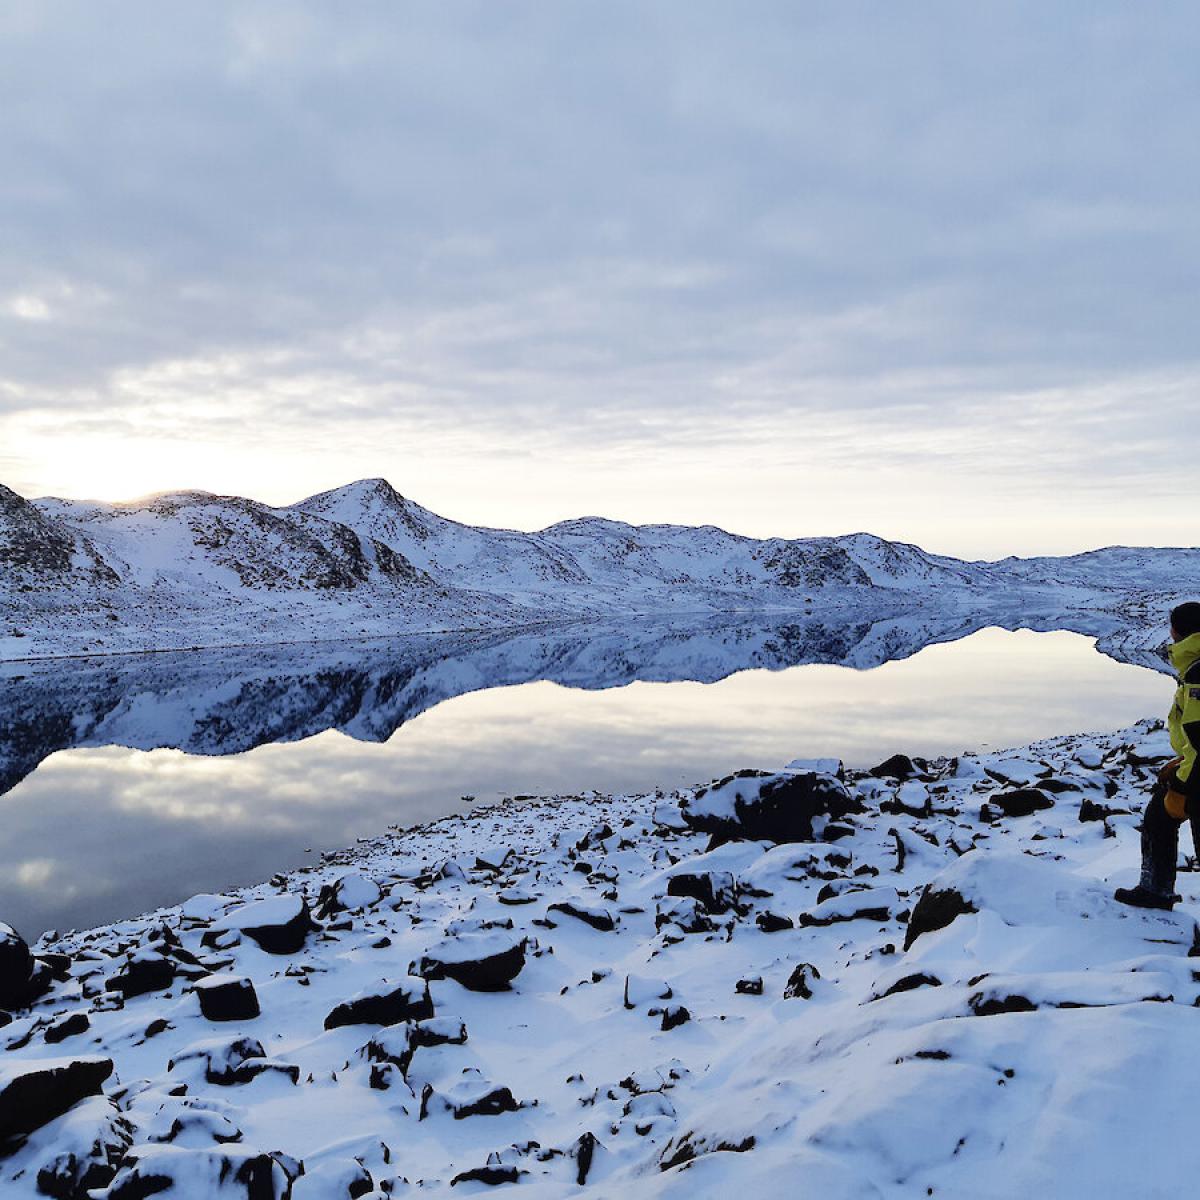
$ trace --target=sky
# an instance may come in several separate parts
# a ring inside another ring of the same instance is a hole
[[[533,529],[575,515],[716,525],[751,535],[801,536],[866,530],[968,558],[1071,552],[1108,544],[1194,545],[1200,412],[1200,153],[1200,12],[1193,4],[1055,3],[596,2],[215,3],[184,5],[16,0],[0,8],[0,481],[24,494],[117,500],[171,488],[204,488],[283,504],[360,477],[383,476],[418,502],[461,521]]]

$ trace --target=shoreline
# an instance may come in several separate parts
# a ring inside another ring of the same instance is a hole
[[[1046,1037],[1090,1047],[1058,1071],[1093,1072],[1129,1024],[1190,1022],[1193,875],[1180,876],[1186,909],[1170,915],[1123,909],[1107,897],[1136,871],[1138,811],[1166,742],[1160,723],[1148,720],[1113,734],[1059,736],[1011,750],[839,773],[829,760],[677,793],[512,800],[367,840],[270,881],[34,944],[53,976],[45,992],[0,1030],[0,1093],[59,1070],[58,1100],[79,1099],[65,1115],[47,1117],[0,1166],[7,1196],[35,1195],[38,1171],[58,1170],[63,1195],[89,1195],[69,1173],[108,1182],[112,1200],[142,1194],[147,1179],[226,1179],[211,1196],[461,1195],[517,1181],[529,1196],[560,1196],[584,1183],[598,1195],[712,1195],[737,1186],[781,1196],[802,1169],[834,1197],[978,1188],[994,1169],[1048,1184],[1086,1151],[1103,1155],[1103,1120],[1089,1149],[1069,1130],[1052,1155],[1013,1135],[984,1162],[954,1152],[950,1132],[975,1142],[991,1120],[1028,1122],[1035,1107],[1025,1082]],[[979,1123],[996,1101],[995,1061],[1012,1061],[1014,1110]],[[958,898],[952,921],[931,920],[928,894]],[[1181,1117],[1148,1104],[1156,1119],[1183,1130]],[[888,1139],[903,1112],[908,1148]],[[903,1163],[911,1187],[887,1190]]]

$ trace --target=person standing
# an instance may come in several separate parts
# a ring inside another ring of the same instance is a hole
[[[1167,723],[1174,758],[1162,767],[1144,812],[1141,839],[1142,864],[1140,881],[1135,888],[1118,888],[1113,895],[1117,901],[1137,907],[1170,910],[1179,898],[1175,893],[1179,831],[1184,821],[1190,822],[1194,847],[1200,861],[1200,766],[1196,766],[1200,743],[1200,602],[1185,602],[1171,611],[1171,639],[1170,658],[1178,676],[1178,686]]]

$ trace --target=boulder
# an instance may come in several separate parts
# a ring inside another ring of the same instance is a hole
[[[923,769],[924,764],[919,768],[916,761],[906,755],[897,753],[875,766],[869,769],[868,774],[874,777],[890,779],[900,782],[904,782],[913,778]]]
[[[399,1022],[431,1018],[435,1013],[426,978],[408,976],[398,983],[380,981],[378,985],[365,989],[354,997],[336,1006],[325,1018],[324,1026],[326,1030],[357,1024],[393,1025]]]
[[[779,932],[794,928],[794,923],[791,918],[769,911],[764,911],[757,914],[755,923],[759,929],[766,933],[772,933]]]
[[[285,955],[297,953],[303,946],[309,932],[316,928],[306,901],[303,896],[293,893],[285,893],[239,906],[211,925],[204,937],[205,941],[224,931],[236,931],[251,939],[267,953]]]
[[[365,910],[377,904],[382,896],[382,891],[374,880],[358,872],[350,872],[332,883],[321,886],[316,909],[318,917],[324,919],[345,912]]]
[[[311,1165],[306,1160],[304,1174],[297,1179],[291,1193],[291,1200],[355,1200],[374,1191],[375,1184],[372,1175],[363,1163],[352,1157],[333,1157]]]
[[[801,963],[794,968],[785,987],[783,995],[785,999],[798,998],[807,1000],[812,998],[812,982],[821,978],[820,972],[813,964]]]
[[[616,926],[615,919],[607,909],[577,901],[562,901],[549,904],[547,912],[559,912],[578,920],[602,932],[612,932]]]
[[[168,988],[174,982],[176,969],[173,961],[155,949],[143,949],[132,952],[119,970],[106,981],[106,990],[120,993],[126,999]]]
[[[925,886],[910,916],[903,948],[907,951],[920,936],[946,927],[961,915],[977,911],[976,906],[952,886],[942,886],[936,880]]]
[[[669,1005],[663,1010],[660,1029],[665,1032],[678,1027],[690,1021],[691,1015],[688,1009],[682,1005]]]
[[[205,1081],[220,1086],[229,1086],[247,1083],[266,1072],[276,1072],[289,1078],[293,1084],[299,1081],[299,1069],[296,1065],[278,1062],[267,1058],[261,1042],[252,1037],[208,1039],[193,1043],[183,1049],[168,1062],[168,1070],[173,1071],[182,1066],[193,1065],[202,1067]]]
[[[23,1007],[25,991],[33,966],[33,959],[27,944],[11,926],[0,922],[0,1008],[9,1009]]]
[[[56,1020],[46,1028],[43,1035],[45,1042],[52,1044],[58,1044],[70,1037],[78,1035],[88,1031],[90,1027],[90,1018],[86,1010],[79,1010],[66,1014]]]
[[[104,1200],[141,1200],[159,1193],[184,1197],[227,1197],[231,1200],[287,1200],[291,1193],[292,1180],[281,1162],[273,1155],[229,1146],[207,1149],[189,1149],[166,1145],[139,1145],[127,1155]]]
[[[0,1010],[16,1010],[26,1008],[48,990],[55,976],[54,970],[46,963],[34,958],[25,942],[11,926],[0,921]]]
[[[719,781],[697,791],[685,804],[682,814],[690,829],[710,834],[715,846],[733,840],[764,840],[778,843],[814,841],[813,821],[819,817],[837,817],[861,810],[861,803],[852,797],[843,782],[832,775],[800,772],[767,773],[746,771]]]
[[[429,948],[420,960],[417,973],[427,979],[451,978],[469,990],[484,992],[507,990],[525,964],[526,939],[495,932],[448,938]]]
[[[83,1056],[74,1058],[47,1059],[35,1061],[0,1062],[0,1141],[32,1132],[64,1113],[85,1097],[99,1094],[102,1085],[112,1072],[114,1065],[111,1059],[98,1056]]]
[[[217,1022],[254,1019],[260,1015],[260,1008],[253,982],[247,977],[219,974],[213,974],[199,980],[194,985],[202,1015],[208,1020]]]
[[[988,802],[989,806],[998,809],[1004,816],[1012,818],[1027,816],[1053,807],[1055,802],[1041,788],[1025,787],[997,793],[991,796]]]
[[[692,897],[701,903],[707,912],[714,914],[725,913],[735,907],[737,896],[735,881],[732,873],[725,871],[707,871],[703,872],[678,872],[671,875],[667,884],[667,895],[675,897]]]
[[[36,1185],[39,1193],[60,1200],[86,1200],[92,1189],[100,1189],[110,1183],[133,1140],[133,1127],[110,1098],[103,1096],[92,1096],[83,1100],[34,1135],[40,1144],[29,1147],[37,1164]]]

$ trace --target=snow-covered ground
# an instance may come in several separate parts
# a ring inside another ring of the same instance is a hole
[[[0,1134],[28,1139],[0,1162],[4,1196],[94,1196],[250,1197],[468,1194],[516,1184],[520,1195],[746,1197],[1176,1197],[1192,1193],[1200,1166],[1189,1101],[1198,1074],[1195,873],[1180,876],[1184,902],[1175,914],[1133,911],[1110,900],[1112,886],[1136,877],[1139,812],[1168,744],[1159,724],[1148,722],[1115,734],[1052,739],[1018,750],[838,775],[836,762],[817,761],[670,795],[556,797],[505,805],[390,834],[240,894],[209,896],[103,929],[44,938],[31,984],[18,941],[0,936],[0,981],[9,992],[47,990],[0,1031]]]

